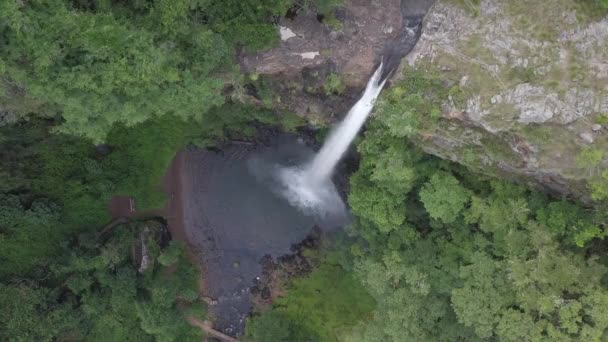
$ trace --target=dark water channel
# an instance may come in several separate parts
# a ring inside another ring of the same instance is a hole
[[[234,144],[220,151],[194,150],[187,152],[183,173],[184,181],[184,224],[189,241],[197,251],[204,269],[204,279],[207,295],[218,302],[209,309],[215,318],[214,328],[234,336],[243,332],[246,317],[250,310],[250,289],[262,272],[261,260],[265,255],[274,258],[290,253],[290,247],[305,239],[316,225],[323,231],[334,230],[342,226],[346,219],[342,217],[321,218],[302,213],[273,192],[272,176],[267,178],[273,165],[297,165],[308,160],[313,152],[295,137],[284,135],[273,139],[267,146],[258,145]]]

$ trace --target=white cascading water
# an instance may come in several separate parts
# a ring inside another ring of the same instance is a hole
[[[381,64],[368,82],[365,91],[356,104],[352,107],[343,121],[333,130],[325,143],[309,164],[293,168],[280,168],[279,175],[282,185],[281,194],[288,199],[291,204],[300,208],[305,211],[322,215],[340,213],[345,211],[344,205],[331,179],[333,171],[372,111],[374,104],[384,85],[386,80],[380,82],[383,65]]]
[[[331,177],[334,169],[356,136],[374,107],[374,104],[384,85],[385,81],[379,83],[382,72],[382,64],[381,64],[368,82],[364,93],[357,103],[352,107],[345,118],[336,129],[332,132],[319,152],[305,171],[312,182],[321,182]]]

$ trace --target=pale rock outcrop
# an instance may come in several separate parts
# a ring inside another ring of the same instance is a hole
[[[489,164],[494,166],[494,172],[539,183],[562,194],[572,194],[585,200],[588,194],[585,183],[608,164],[606,159],[599,164],[596,170],[587,170],[577,164],[577,157],[583,148],[595,148],[608,151],[608,137],[597,120],[604,113],[608,113],[608,18],[595,18],[574,0],[541,1],[495,0],[481,0],[479,6],[461,6],[456,1],[438,0],[427,15],[422,35],[415,49],[406,59],[411,67],[433,69],[439,72],[448,84],[458,84],[467,99],[459,108],[449,108],[450,112],[463,112],[458,118],[445,115],[449,120],[440,122],[436,132],[426,132],[426,139],[419,139],[418,143],[428,152],[467,164],[465,155],[473,149],[478,156],[477,162],[487,172]],[[482,142],[469,140],[462,132],[473,129],[480,134]],[[459,148],[453,148],[449,140],[459,141]]]

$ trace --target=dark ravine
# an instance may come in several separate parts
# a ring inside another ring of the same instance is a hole
[[[413,50],[422,33],[424,17],[427,12],[434,2],[434,0],[402,0],[401,4],[402,24],[397,37],[391,41],[387,43],[381,53],[381,57],[384,64],[384,70],[381,80],[391,77],[398,68],[403,58]]]

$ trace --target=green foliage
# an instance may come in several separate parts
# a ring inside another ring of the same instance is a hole
[[[592,192],[592,199],[599,201],[608,199],[608,170],[604,170],[599,176],[594,179],[590,181],[590,185]]]
[[[317,332],[308,330],[297,321],[293,321],[280,311],[276,310],[271,310],[263,314],[248,321],[246,335],[248,341],[260,342],[269,341],[285,342],[311,340],[316,340],[320,337]]]
[[[228,63],[237,43],[252,49],[265,47],[278,39],[276,29],[271,23],[274,16],[284,13],[291,1],[285,0],[212,1],[196,0],[164,1],[148,2],[137,1],[119,5],[106,2],[69,2],[65,1],[3,2],[0,6],[0,53],[1,67],[3,102],[15,103],[12,98],[22,98],[24,104],[33,102],[37,104],[13,108],[23,116],[30,114],[32,107],[39,116],[62,116],[63,124],[56,130],[88,138],[97,143],[105,141],[108,133],[117,124],[130,127],[151,119],[169,115],[185,120],[201,120],[207,112],[225,101],[221,93],[225,75],[235,72]]]
[[[284,113],[281,117],[280,119],[280,123],[283,129],[288,132],[295,132],[298,127],[304,126],[305,122],[305,119],[300,116],[297,115],[292,113]]]
[[[419,194],[421,200],[430,216],[435,219],[438,219],[445,223],[450,223],[454,222],[469,200],[470,196],[469,192],[459,184],[457,179],[450,175],[438,173],[432,176],[428,182],[424,184]]]
[[[602,170],[600,167],[605,155],[603,150],[596,148],[585,148],[577,157],[577,164],[581,167],[586,169],[586,170],[592,177],[588,184],[591,191],[591,196],[595,201],[602,201],[608,199],[608,170]]]
[[[207,314],[207,309],[205,305],[201,302],[199,301],[195,301],[197,302],[190,303],[190,305],[184,310],[184,314],[186,317],[191,316],[201,320],[205,319]]]
[[[331,15],[332,11],[337,8],[343,5],[344,0],[295,0],[294,2],[298,5],[306,10],[311,10],[323,15],[327,16]]]
[[[183,247],[184,249],[182,241],[172,240],[168,248],[158,257],[159,263],[164,266],[170,266],[176,263],[182,255]]]
[[[600,149],[590,148],[584,148],[581,152],[577,157],[577,163],[580,167],[589,169],[593,169],[597,167],[603,159],[604,155],[604,151]]]
[[[177,151],[192,142],[197,143],[214,138],[214,134],[223,134],[221,121],[214,121],[214,124],[206,127],[199,122],[183,121],[173,117],[167,116],[151,120],[131,128],[117,126],[109,133],[107,142],[112,148],[112,152],[97,163],[98,173],[103,180],[99,182],[107,184],[108,195],[122,195],[135,197],[137,210],[143,210],[161,207],[164,203],[165,198],[161,186],[161,180]],[[211,130],[210,135],[204,134]]]
[[[608,125],[608,113],[602,113],[604,114],[600,114],[595,117],[595,122],[598,124],[604,125]]]
[[[60,291],[47,289],[26,282],[7,285],[0,284],[0,320],[0,339],[7,341],[52,341],[54,337],[60,336],[64,333],[74,331],[81,323],[81,318],[72,309],[75,302],[71,297],[59,302]]]
[[[337,94],[342,94],[346,88],[339,75],[333,73],[327,76],[324,86],[326,95]]]
[[[276,27],[266,24],[274,18],[284,14],[291,5],[291,0],[250,0],[246,1],[234,0],[219,1],[203,0],[200,5],[201,11],[200,15],[204,15],[208,17],[208,26],[213,30],[219,33],[231,44],[241,44],[250,49],[258,49],[267,47],[278,40]]]
[[[608,0],[578,0],[576,1],[579,6],[579,10],[583,15],[596,20],[602,19],[604,17],[608,14]]]
[[[504,181],[489,180],[460,167],[426,157],[400,158],[399,166],[385,173],[375,169],[389,169],[391,164],[386,161],[409,155],[416,155],[414,148],[402,140],[403,133],[388,129],[389,122],[377,115],[359,146],[361,157],[360,168],[351,178],[349,201],[357,220],[348,231],[359,239],[350,249],[355,261],[355,273],[378,304],[372,320],[360,322],[345,339],[349,341],[453,341],[457,340],[542,341],[601,341],[608,330],[608,320],[601,316],[605,310],[601,303],[608,295],[605,281],[608,271],[601,241],[606,235],[604,210],[583,207],[570,201],[552,199],[547,196]],[[399,213],[398,220],[387,219],[387,212]],[[590,153],[587,159],[594,163],[600,158]]]
[[[99,161],[95,159],[94,146],[85,140],[63,135],[48,135],[37,144],[32,146],[31,152],[32,158],[29,162],[28,171],[32,173],[32,192],[46,195],[57,201],[62,207],[62,222],[74,230],[79,230],[98,226],[108,221],[109,217],[105,210],[105,206],[116,186],[110,181],[104,179]]]
[[[501,318],[501,313],[509,307],[513,302],[514,298],[514,294],[511,289],[504,284],[504,280],[507,275],[504,269],[500,263],[493,260],[482,253],[473,256],[473,264],[460,267],[459,277],[463,280],[463,286],[452,291],[451,301],[459,322],[463,324],[467,327],[473,327],[477,335],[481,338],[488,338],[493,336],[493,330]]]
[[[439,76],[429,71],[409,68],[405,68],[403,74],[404,79],[391,89],[386,91],[380,98],[375,111],[379,121],[384,124],[392,136],[399,137],[413,137],[422,127],[433,126],[441,114],[441,104],[450,96],[454,99],[460,99],[461,93],[459,88],[446,88]]]
[[[602,237],[606,236],[606,232],[602,231],[599,224],[602,220],[601,215],[592,215],[581,208],[581,207],[566,201],[548,203],[544,208],[539,208],[536,212],[536,220],[546,226],[551,233],[557,236],[567,236],[574,241],[578,247],[582,247],[589,241],[596,237]]]
[[[61,210],[54,202],[41,198],[37,199],[26,205],[22,202],[26,199],[16,195],[0,193],[0,248],[1,252],[0,257],[0,278],[5,278],[15,274],[28,275],[36,266],[47,263],[46,257],[58,252],[63,232],[56,232],[63,227],[58,226]]]
[[[184,258],[179,257],[173,274],[167,275],[166,268],[153,264],[141,275],[132,265],[137,260],[131,260],[132,248],[141,242],[140,235],[144,230],[153,235],[159,235],[160,225],[150,222],[116,227],[104,243],[94,235],[81,235],[77,245],[65,249],[63,257],[54,261],[46,280],[0,284],[0,299],[3,309],[0,313],[0,337],[4,340],[35,340],[48,341],[68,339],[106,341],[123,341],[127,340],[144,341],[178,341],[200,339],[200,329],[188,325],[177,305],[177,298],[186,299],[189,293],[196,292],[196,273]],[[156,238],[150,238],[147,243],[156,245]],[[196,297],[189,296],[189,301],[196,301]]]
[[[398,228],[405,222],[407,209],[406,204],[406,196],[420,177],[412,167],[413,164],[421,161],[422,155],[419,151],[404,149],[400,147],[404,142],[400,139],[384,136],[378,126],[373,126],[372,130],[368,132],[366,139],[357,147],[362,156],[359,170],[351,177],[351,191],[348,201],[352,209],[357,212],[361,219],[374,224],[385,232],[392,231]],[[376,156],[370,159],[365,156]]]
[[[389,231],[398,228],[405,220],[405,208],[403,205],[403,198],[392,196],[388,191],[374,187],[372,183],[366,182],[362,177],[354,177],[352,182],[354,187],[357,187],[362,191],[356,192],[349,196],[349,203],[352,209],[362,214],[361,217],[381,227],[383,231]]]
[[[305,277],[293,280],[289,288],[287,296],[278,299],[270,310],[248,322],[247,329],[247,341],[338,341],[338,337],[350,328],[357,321],[365,317],[374,308],[374,302],[352,275],[341,267],[330,263],[328,259],[309,275]]]

